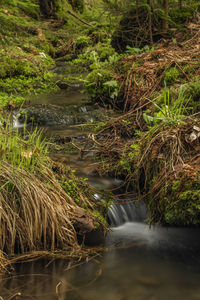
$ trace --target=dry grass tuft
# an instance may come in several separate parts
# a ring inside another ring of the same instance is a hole
[[[95,230],[95,221],[105,229],[106,226],[102,223],[101,214],[95,215],[98,208],[94,202],[93,193],[88,187],[84,187],[84,181],[78,186],[78,181],[69,168],[63,166],[64,170],[60,170],[47,156],[47,148],[44,142],[41,138],[41,133],[36,131],[30,135],[27,141],[23,140],[18,133],[13,131],[12,126],[7,125],[0,128],[1,149],[0,174],[0,226],[1,230],[0,241],[0,271],[4,272],[15,254],[20,254],[21,257],[34,253],[34,255],[40,256],[42,252],[45,256],[51,252],[64,250],[68,257],[72,255],[80,258],[83,254],[80,246],[78,242],[77,234],[84,236],[86,233]],[[65,184],[70,188],[76,186],[76,198],[72,195],[64,188]],[[8,257],[8,259],[4,256],[3,251]]]
[[[0,246],[7,254],[11,255],[15,253],[17,247],[19,252],[23,253],[29,251],[45,249],[50,249],[54,251],[56,247],[62,248],[77,244],[76,233],[72,223],[74,215],[74,207],[78,206],[74,202],[63,190],[57,182],[52,172],[44,166],[43,172],[38,170],[37,176],[21,169],[15,169],[6,162],[2,162],[0,169],[0,181],[1,185],[0,196],[1,218],[0,221],[1,233]]]

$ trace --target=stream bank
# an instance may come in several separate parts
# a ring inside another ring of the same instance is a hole
[[[21,299],[52,300],[63,299],[78,300],[93,299],[118,300],[147,299],[166,300],[170,298],[179,300],[198,299],[200,295],[199,285],[200,275],[199,270],[200,264],[199,257],[200,253],[199,232],[199,228],[170,228],[158,226],[149,226],[146,222],[147,215],[145,209],[138,205],[134,206],[131,202],[128,204],[111,206],[109,214],[109,221],[111,225],[111,229],[106,238],[104,247],[96,255],[94,259],[87,257],[87,264],[77,264],[71,261],[54,256],[49,259],[45,258],[31,262],[16,263],[12,274],[1,277],[0,284],[0,295],[5,299],[19,292]],[[59,155],[68,165],[72,165],[73,169],[81,171],[81,176],[88,178],[88,184],[95,184],[97,202],[106,191],[120,186],[124,182],[107,177],[99,177],[93,174],[88,164],[95,162],[85,155],[81,161],[79,151],[73,154],[61,149]],[[81,134],[80,144],[84,143],[87,132],[82,131],[79,126],[71,129],[69,125],[52,125],[42,126],[50,137],[58,136],[75,138]],[[54,101],[61,99],[63,109],[71,105],[67,93],[56,94]],[[40,105],[44,98],[39,98],[35,101]],[[82,101],[78,103],[76,94],[76,106],[83,105]],[[80,101],[83,95],[79,94]],[[53,98],[48,97],[49,101]]]

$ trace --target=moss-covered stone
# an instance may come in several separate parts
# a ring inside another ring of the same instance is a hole
[[[195,178],[183,179],[183,178],[179,181],[176,179],[169,188],[167,195],[167,198],[164,215],[164,220],[167,224],[178,225],[200,225],[200,185],[199,181]]]

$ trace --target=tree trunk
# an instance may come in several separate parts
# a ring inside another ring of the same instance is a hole
[[[138,0],[136,0],[136,19],[139,27],[139,20],[138,11],[138,7],[139,5]]]
[[[53,0],[39,0],[40,6],[40,10],[43,15],[48,18],[53,16],[56,14],[54,13],[55,1]]]
[[[163,19],[162,22],[162,32],[165,33],[167,32],[168,28],[168,21],[167,19]],[[163,6],[164,12],[167,18],[168,14],[168,0],[163,0]]]
[[[179,4],[178,2],[179,5],[179,9],[182,9],[182,0],[179,0]]]
[[[148,20],[148,28],[149,32],[150,44],[151,45],[153,44],[152,29],[152,22],[151,7],[151,0],[147,0],[147,4],[149,5]]]

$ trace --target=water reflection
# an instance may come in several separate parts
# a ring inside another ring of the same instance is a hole
[[[1,296],[7,298],[9,293],[19,292],[22,294],[19,299],[42,299],[46,300],[63,299],[75,300],[73,299],[118,300],[141,300],[148,299],[154,300],[185,299],[200,299],[200,288],[199,284],[200,276],[200,243],[198,239],[200,229],[168,228],[156,227],[152,228],[142,223],[132,222],[112,229],[108,236],[106,245],[107,249],[102,256],[95,260],[79,266],[70,270],[66,270],[67,266],[67,261],[63,260],[56,260],[48,265],[48,261],[42,261],[17,265],[16,270],[16,275],[9,278],[2,278],[1,283]],[[112,251],[108,249],[116,247],[116,249]]]

